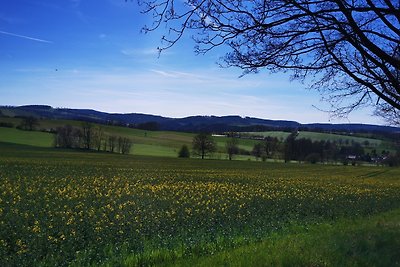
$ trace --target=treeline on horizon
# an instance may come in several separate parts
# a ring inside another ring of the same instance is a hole
[[[335,163],[340,162],[346,165],[350,164],[355,165],[360,162],[364,162],[394,166],[400,165],[400,151],[394,154],[384,150],[380,152],[373,149],[369,152],[365,151],[364,147],[369,145],[368,140],[363,144],[353,141],[344,141],[340,140],[328,141],[322,140],[316,141],[306,138],[297,138],[298,132],[292,132],[285,140],[281,140],[275,137],[265,137],[260,143],[255,144],[251,153],[255,157],[264,161],[267,159],[278,159],[287,162],[294,161],[312,163]]]
[[[228,133],[224,151],[228,156],[229,160],[233,159],[236,155],[252,155],[258,160],[266,161],[268,159],[281,160],[286,163],[292,161],[311,163],[336,163],[340,162],[345,165],[351,164],[354,165],[364,162],[394,166],[400,166],[400,147],[395,154],[384,150],[379,153],[374,149],[370,152],[366,153],[364,147],[369,145],[367,140],[363,144],[353,141],[327,141],[323,140],[319,141],[312,141],[311,139],[303,138],[297,139],[298,131],[294,131],[285,139],[279,139],[276,137],[266,137],[254,145],[252,151],[239,148],[237,133]],[[193,138],[192,148],[194,153],[202,158],[209,156],[217,150],[215,142],[210,134],[200,133]],[[186,145],[183,145],[179,154],[180,157],[191,157],[187,150]]]
[[[299,131],[292,129],[291,133],[286,139],[273,137],[268,137],[254,136],[249,139],[255,139],[260,141],[254,145],[251,151],[239,148],[238,143],[231,140],[243,138],[246,139],[250,138],[241,132],[230,132],[227,134],[228,140],[224,151],[231,160],[236,155],[249,155],[253,156],[258,160],[274,159],[288,162],[293,161],[313,163],[336,163],[340,162],[346,165],[349,164],[355,165],[360,162],[364,162],[394,166],[400,166],[400,148],[397,144],[397,151],[395,154],[385,150],[377,152],[375,148],[366,153],[364,147],[368,147],[368,143],[361,144],[353,140],[315,141],[305,138],[297,138]],[[61,148],[81,149],[88,150],[105,151],[115,153],[129,154],[133,144],[129,138],[115,135],[108,135],[100,125],[85,121],[83,121],[81,127],[66,125],[49,131],[55,134],[54,141],[54,147]],[[35,130],[40,127],[39,120],[34,117],[31,116],[27,117],[23,117],[17,128],[23,130]],[[156,130],[157,123],[151,122],[142,124],[138,129],[149,130]],[[0,127],[14,127],[13,123],[1,123]],[[398,143],[398,139],[392,135],[394,141]]]
[[[355,131],[348,129],[326,129],[322,127],[293,126],[271,126],[255,124],[253,125],[240,126],[221,124],[203,124],[201,125],[191,126],[187,128],[177,129],[170,129],[174,131],[182,131],[194,133],[198,133],[211,132],[219,134],[224,134],[227,132],[234,132],[238,133],[249,132],[256,132],[279,131],[288,133],[292,133],[294,131],[299,131],[323,133],[327,133],[343,135],[366,134],[370,134],[376,137],[385,138],[392,140],[398,140],[400,137],[400,132],[391,132],[375,130],[370,131],[366,130],[359,130]],[[164,130],[160,123],[154,121],[144,122],[145,123],[128,124],[116,121],[99,122],[95,120],[88,120],[90,122],[123,127],[152,131],[160,131]]]
[[[276,131],[291,132],[295,130],[317,132],[321,133],[348,134],[372,134],[379,137],[388,138],[395,141],[399,136],[399,131],[388,130],[389,126],[380,126],[363,128],[361,124],[327,124],[321,123],[301,124],[291,121],[281,121],[265,120],[271,122],[265,123],[263,119],[251,118],[256,120],[252,124],[248,125],[235,122],[238,116],[224,116],[225,122],[213,122],[212,120],[205,123],[202,119],[207,118],[212,118],[215,116],[194,116],[175,120],[154,115],[138,114],[138,122],[134,123],[127,121],[124,116],[130,114],[110,114],[94,110],[84,109],[54,108],[44,105],[28,105],[19,107],[11,106],[0,106],[0,116],[7,117],[7,114],[2,113],[1,108],[11,109],[17,111],[13,118],[23,118],[27,116],[25,113],[40,119],[58,119],[75,120],[99,124],[125,127],[155,131],[161,130],[187,132],[195,133],[206,132],[220,133],[231,132],[249,132]],[[229,117],[234,120],[229,121]]]
[[[234,132],[239,138],[258,139],[263,139],[263,136],[252,135],[251,137],[246,137],[246,132],[256,132],[279,131],[289,133],[296,131],[324,133],[335,134],[347,136],[347,135],[358,136],[359,133],[363,138],[362,134],[370,134],[370,138],[376,139],[381,138],[388,139],[392,141],[396,141],[400,139],[400,132],[370,131],[361,131],[353,132],[349,130],[340,129],[332,130],[328,130],[321,128],[297,127],[284,127],[260,125],[238,126],[216,125],[199,125],[195,129],[184,131],[191,133],[209,133],[224,134],[228,132]],[[142,123],[132,124],[128,124],[116,121],[108,121],[106,122],[95,119],[88,119],[76,118],[76,120],[85,123],[97,124],[115,126],[151,131],[159,131],[163,130],[158,122],[151,121]],[[22,123],[16,126],[19,129],[26,130],[32,130],[24,123],[28,120],[39,121],[37,118],[30,116],[15,116],[14,118],[22,119]],[[0,127],[7,127],[11,128],[15,127],[14,123],[6,122],[0,122]],[[56,129],[51,129],[51,132],[56,133]]]

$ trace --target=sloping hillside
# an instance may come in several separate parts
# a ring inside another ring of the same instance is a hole
[[[108,113],[87,109],[54,108],[50,106],[38,105],[30,105],[28,106],[11,107],[7,106],[0,107],[0,114],[10,117],[29,116],[34,116],[38,118],[65,120],[77,120],[95,122],[104,124],[121,125],[129,125],[142,128],[174,131],[195,132],[199,132],[203,131],[212,132],[243,131],[263,131],[278,130],[305,129],[311,131],[331,131],[354,132],[385,132],[387,133],[400,132],[400,128],[394,127],[374,125],[360,124],[301,124],[295,121],[279,120],[273,120],[235,116],[193,116],[182,118],[169,118],[160,116],[136,113],[120,114]]]

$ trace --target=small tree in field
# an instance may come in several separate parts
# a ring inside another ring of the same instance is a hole
[[[179,151],[178,156],[178,157],[183,158],[189,158],[190,156],[190,152],[188,147],[186,146],[188,145],[183,145]]]
[[[93,138],[94,128],[92,124],[88,122],[84,122],[82,125],[83,140],[84,148],[88,150],[90,150],[93,144]]]
[[[214,140],[212,138],[210,134],[202,133],[200,133],[193,138],[193,150],[195,154],[201,156],[202,159],[211,153],[215,152],[216,150],[216,144]]]
[[[110,152],[114,152],[117,146],[117,143],[118,137],[113,135],[111,136],[109,136],[108,139],[108,144],[109,150]]]
[[[74,128],[70,125],[66,125],[63,127],[57,127],[56,131],[57,133],[55,136],[55,145],[56,147],[69,148],[73,148],[74,146]]]
[[[229,139],[226,143],[226,150],[230,161],[231,160],[232,160],[233,155],[237,154],[239,153],[238,140],[235,138],[229,138]]]
[[[30,117],[24,117],[21,122],[19,126],[19,128],[23,130],[32,131],[36,129],[40,124],[38,119],[32,116],[28,116]]]
[[[96,149],[98,150],[96,151],[100,151],[102,146],[103,142],[105,142],[104,137],[104,131],[102,128],[102,127],[97,126],[95,127],[94,127],[92,140],[93,144],[93,148]]]
[[[256,145],[255,143],[252,151],[252,156],[253,154],[256,158],[256,160],[257,160],[263,156],[263,148],[261,143],[257,143]]]
[[[123,154],[129,154],[130,151],[132,146],[132,142],[129,138],[123,137],[125,138],[120,137],[119,139],[120,145],[120,152]]]

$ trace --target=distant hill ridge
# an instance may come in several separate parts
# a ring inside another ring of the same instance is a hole
[[[329,131],[366,132],[395,132],[400,133],[400,127],[383,126],[368,124],[336,124],[320,123],[302,124],[295,121],[262,119],[249,117],[242,117],[234,115],[226,116],[192,116],[181,118],[170,118],[161,116],[137,113],[128,113],[124,114],[116,113],[109,113],[88,109],[55,108],[45,105],[26,105],[24,106],[0,106],[0,115],[12,117],[25,116],[34,116],[40,118],[55,119],[80,120],[108,124],[126,125],[138,127],[143,127],[147,124],[151,125],[159,130],[184,131],[194,132],[205,131],[221,132],[232,131],[256,131],[279,130],[308,129],[308,130]]]

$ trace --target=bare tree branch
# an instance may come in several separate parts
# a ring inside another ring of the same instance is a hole
[[[220,64],[224,67],[238,67],[243,70],[243,74],[256,73],[261,69],[266,69],[272,72],[291,71],[293,79],[307,80],[311,77],[313,81],[309,87],[319,90],[332,105],[332,111],[337,115],[343,116],[357,108],[368,105],[375,107],[375,115],[380,116],[394,124],[399,124],[400,93],[400,2],[396,0],[190,0],[176,2],[172,0],[140,0],[143,7],[143,12],[153,15],[154,22],[152,26],[143,28],[145,32],[153,31],[165,24],[169,34],[162,37],[163,45],[160,51],[171,47],[186,34],[191,34],[196,44],[194,49],[198,53],[205,53],[219,46],[224,46],[230,48]]]

